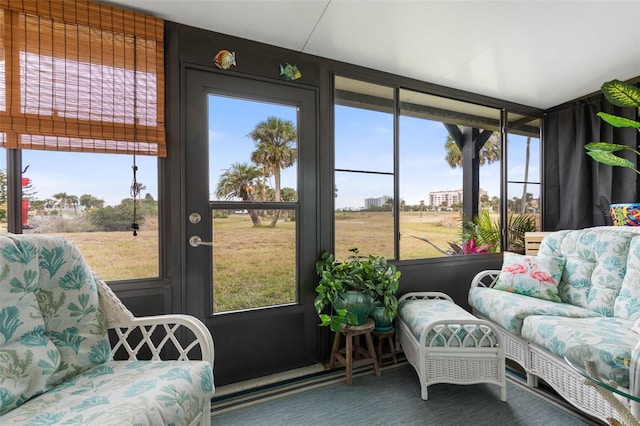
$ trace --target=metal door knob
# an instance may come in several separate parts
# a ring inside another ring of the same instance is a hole
[[[201,239],[201,237],[195,235],[191,237],[190,236],[189,243],[192,247],[205,246],[213,246],[213,242],[206,242]]]

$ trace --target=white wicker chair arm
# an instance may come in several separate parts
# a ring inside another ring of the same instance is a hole
[[[444,293],[440,292],[410,292],[401,296],[397,303],[400,303],[405,300],[448,300],[453,302],[452,298],[448,295]]]
[[[141,350],[150,351],[152,360],[162,360],[161,355],[162,350],[175,351],[178,360],[190,360],[189,354],[196,349],[200,348],[201,359],[210,363],[213,368],[214,360],[214,346],[213,339],[209,331],[201,321],[193,316],[181,314],[175,314],[141,317],[137,318],[128,310],[111,289],[97,274],[93,273],[100,300],[100,307],[105,317],[108,329],[114,330],[118,341],[112,344],[112,354],[120,356],[125,352],[129,360],[136,360]],[[193,334],[193,339],[187,339],[191,342],[183,347],[177,334],[184,332],[183,326]]]
[[[500,270],[484,270],[475,275],[473,279],[471,284],[471,288],[480,287],[485,287],[492,288],[496,283],[498,279],[501,272]]]
[[[134,318],[134,315],[129,311],[115,294],[104,280],[103,280],[94,272],[92,272],[98,292],[101,311],[103,312],[108,328],[112,328],[117,326],[129,324]]]
[[[190,358],[190,353],[199,347],[201,359],[210,363],[213,368],[214,361],[214,344],[212,336],[204,324],[198,319],[190,315],[178,314],[168,314],[135,318],[128,324],[121,324],[116,327],[112,327],[118,340],[112,346],[112,353],[114,354],[121,349],[125,351],[130,360],[137,360],[139,352],[143,349],[151,351],[151,360],[161,360],[161,350],[175,350],[178,355],[177,360],[187,361],[195,358]],[[190,343],[183,347],[179,338],[176,334],[183,331],[182,327],[186,328],[193,334],[194,338]],[[161,337],[153,336],[157,330]]]
[[[502,340],[500,334],[491,324],[484,320],[458,319],[448,319],[435,321],[427,325],[422,329],[419,340],[421,347],[426,347],[461,350],[470,349],[493,349],[498,348],[502,351]],[[466,333],[459,333],[461,327],[465,329]],[[427,346],[427,338],[431,339]]]

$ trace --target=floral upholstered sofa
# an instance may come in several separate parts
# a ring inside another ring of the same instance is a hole
[[[51,425],[55,424],[144,425],[181,425],[210,424],[210,401],[214,392],[213,373],[213,340],[201,321],[185,315],[170,315],[136,318],[123,306],[106,284],[93,274],[78,250],[72,243],[60,237],[0,234],[0,424]],[[178,329],[191,336],[190,343],[181,344]],[[144,353],[150,360],[138,360],[138,355]],[[171,353],[170,360],[160,360],[166,353]],[[128,360],[113,360],[113,353]],[[201,360],[189,360],[190,355]]]
[[[503,339],[506,357],[520,364],[526,370],[529,385],[536,386],[538,378],[542,379],[576,407],[602,420],[613,418],[621,419],[619,412],[594,387],[583,385],[581,376],[564,360],[569,355],[573,364],[584,365],[587,360],[594,360],[599,376],[623,390],[640,396],[640,373],[637,369],[640,334],[634,330],[634,322],[640,318],[640,235],[635,227],[597,227],[580,230],[557,231],[544,236],[537,256],[505,255],[502,270],[482,271],[473,280],[469,294],[469,302],[476,315],[497,325]],[[623,405],[637,416],[640,412],[636,403],[622,398]]]

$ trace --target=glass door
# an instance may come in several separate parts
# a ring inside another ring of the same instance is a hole
[[[315,296],[316,198],[315,191],[316,91],[211,72],[187,69],[186,114],[185,120],[186,154],[185,223],[187,238],[187,308],[190,313],[204,319],[215,340],[216,354],[215,376],[217,385],[248,379],[315,363],[318,356],[317,337],[319,332],[313,302]]]

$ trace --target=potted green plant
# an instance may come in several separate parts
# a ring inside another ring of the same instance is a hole
[[[592,142],[584,146],[588,153],[595,161],[608,165],[630,168],[640,175],[639,171],[633,162],[613,154],[619,151],[630,150],[640,157],[640,152],[630,146],[604,142]],[[622,107],[632,107],[637,109],[637,114],[640,114],[640,89],[628,83],[618,80],[612,80],[603,84],[601,89],[608,101],[614,105]],[[630,204],[611,204],[610,209],[614,225],[625,225],[640,226],[640,204],[635,202]],[[619,128],[634,128],[640,132],[640,122],[626,118],[602,112],[598,112],[598,116],[607,123]]]
[[[320,278],[316,291],[317,295],[314,302],[315,307],[321,321],[321,326],[329,326],[334,331],[339,331],[344,323],[351,325],[358,325],[364,323],[373,309],[373,304],[377,303],[383,307],[384,314],[393,319],[397,310],[397,299],[395,295],[398,288],[400,273],[393,265],[388,265],[386,259],[380,256],[360,256],[357,248],[349,250],[353,253],[350,258],[344,261],[337,261],[332,253],[324,252],[316,265],[316,272]],[[332,306],[335,313],[331,315],[323,313],[328,304]]]
[[[362,280],[362,287],[371,295],[374,300],[374,307],[370,315],[374,320],[376,325],[375,330],[381,332],[387,331],[391,329],[397,311],[398,303],[396,295],[399,285],[399,279],[402,273],[393,265],[389,265],[384,257],[371,255],[364,257],[357,257],[357,249],[354,253],[355,262],[358,264],[358,271],[357,278]]]

